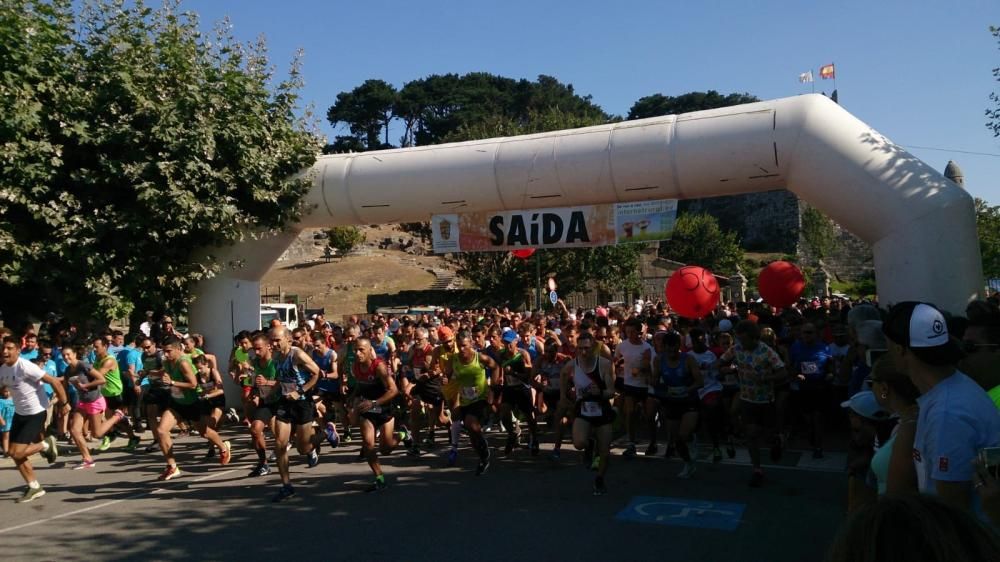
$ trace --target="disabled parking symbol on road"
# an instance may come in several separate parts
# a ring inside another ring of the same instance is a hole
[[[746,504],[741,504],[677,498],[638,496],[633,498],[628,506],[616,515],[616,519],[621,520],[675,526],[716,529],[720,530],[733,531],[739,527]]]

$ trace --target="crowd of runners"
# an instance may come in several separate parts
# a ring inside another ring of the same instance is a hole
[[[207,441],[205,457],[226,466],[239,451],[219,434],[220,423],[230,423],[227,435],[244,430],[256,461],[246,477],[265,478],[276,466],[281,482],[275,502],[295,495],[288,468],[294,455],[310,469],[322,461],[322,448],[359,444],[359,456],[372,470],[371,492],[388,487],[379,458],[402,446],[409,456],[456,467],[464,438],[475,452],[475,475],[487,474],[497,455],[527,454],[543,462],[562,462],[566,444],[582,452],[582,463],[594,472],[592,493],[606,494],[613,439],[622,435],[621,457],[664,455],[683,461],[677,479],[695,477],[699,450],[711,463],[734,458],[738,447],[747,447],[750,460],[749,486],[764,485],[763,453],[778,463],[792,438],[808,444],[812,457],[824,457],[824,438],[837,430],[850,431],[851,500],[910,487],[988,515],[996,511],[997,485],[987,464],[974,462],[984,449],[1000,446],[1000,300],[995,295],[952,317],[924,303],[901,303],[886,312],[871,304],[829,298],[806,301],[780,312],[760,303],[733,303],[698,321],[675,317],[662,302],[572,311],[561,302],[551,313],[514,312],[506,309],[448,310],[425,314],[353,316],[337,324],[315,315],[306,326],[289,330],[277,321],[269,329],[237,334],[229,358],[206,354],[201,336],[177,332],[170,317],[144,323],[134,338],[114,330],[83,338],[71,327],[52,322],[20,335],[4,329],[0,416],[4,452],[15,462],[28,487],[17,501],[28,502],[45,495],[29,460],[36,453],[53,463],[59,455],[79,455],[73,468],[87,471],[97,466],[92,450],[107,451],[117,434],[126,438],[129,453],[163,455],[162,481],[184,475],[174,455],[174,434],[195,432]],[[238,399],[233,392],[227,407],[225,387],[241,389]]]

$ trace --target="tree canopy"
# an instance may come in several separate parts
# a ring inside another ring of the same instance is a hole
[[[1000,206],[991,206],[984,200],[976,198],[975,203],[978,231],[984,276],[988,279],[1000,279]]]
[[[313,164],[319,145],[308,114],[299,112],[300,73],[297,56],[284,79],[277,80],[262,42],[244,46],[233,39],[224,23],[207,37],[199,31],[196,15],[179,12],[175,1],[153,10],[140,1],[88,0],[76,11],[71,0],[7,0],[0,9],[0,85],[0,233],[0,290],[5,296],[4,312],[7,319],[56,309],[78,318],[107,319],[126,315],[132,308],[180,308],[189,300],[192,283],[216,274],[221,265],[210,254],[193,257],[195,250],[226,246],[255,231],[279,230],[300,215],[300,199],[309,187],[310,180],[293,176]]]
[[[678,217],[671,239],[660,244],[659,255],[677,262],[704,267],[715,273],[725,275],[734,273],[743,260],[743,251],[736,233],[722,230],[716,218],[706,214],[683,214]]]
[[[996,91],[989,93],[989,98],[993,105],[986,110],[986,116],[988,120],[986,125],[993,133],[995,137],[1000,136],[1000,95]],[[990,31],[1000,46],[1000,27],[990,26]],[[997,81],[1000,81],[1000,66],[992,68],[992,74]]]
[[[640,98],[630,109],[628,115],[629,120],[684,113],[718,108],[761,101],[756,97],[748,93],[734,93],[723,95],[713,89],[706,92],[692,92],[676,96],[670,96],[659,93]]]

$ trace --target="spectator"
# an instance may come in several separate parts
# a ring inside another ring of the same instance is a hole
[[[879,495],[904,493],[917,491],[916,473],[913,461],[913,447],[919,410],[917,402],[920,392],[905,373],[899,368],[891,356],[885,355],[874,364],[871,376],[872,391],[880,406],[899,420],[892,430],[891,436],[875,453],[871,466],[876,482]]]
[[[1000,446],[1000,414],[981,387],[956,368],[962,354],[956,340],[950,339],[944,315],[931,304],[909,301],[898,304],[891,309],[883,327],[889,342],[889,355],[922,393],[918,401],[920,409],[913,449],[919,491],[936,495],[950,505],[963,509],[979,509],[974,505],[971,485],[974,472],[973,462],[979,448]]]
[[[1000,560],[1000,538],[983,528],[968,512],[931,497],[914,494],[901,496],[887,496],[851,517],[843,526],[826,556],[826,562],[928,562],[991,561]]]

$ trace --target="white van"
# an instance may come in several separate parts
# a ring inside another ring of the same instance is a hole
[[[296,304],[273,303],[261,305],[260,313],[261,321],[261,328],[266,329],[270,327],[272,320],[277,319],[287,328],[292,329],[299,327],[299,317],[298,308]]]

